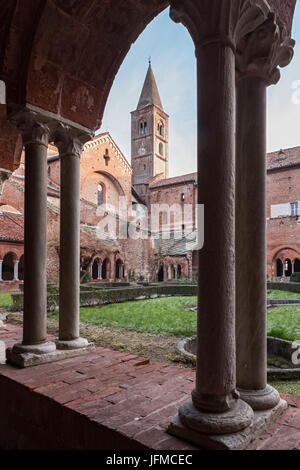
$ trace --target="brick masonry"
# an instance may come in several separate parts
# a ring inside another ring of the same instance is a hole
[[[161,450],[195,450],[195,446],[167,434],[166,429],[172,417],[176,416],[179,405],[188,399],[194,386],[195,372],[189,369],[164,363],[152,364],[146,359],[133,355],[98,347],[95,352],[87,356],[64,360],[58,363],[48,364],[20,370],[8,365],[0,365],[0,417],[2,425],[0,431],[0,447],[6,449],[79,449],[134,450],[150,449]],[[291,406],[270,432],[251,444],[250,449],[300,449],[300,397],[284,396]],[[5,342],[7,348],[21,338],[21,328],[7,323],[0,331],[0,340]]]

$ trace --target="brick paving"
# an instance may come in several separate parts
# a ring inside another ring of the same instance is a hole
[[[166,429],[172,417],[176,415],[178,407],[188,399],[193,387],[195,372],[189,369],[164,363],[152,364],[143,358],[133,355],[98,347],[95,352],[87,356],[67,359],[56,363],[42,365],[27,369],[17,369],[9,365],[0,365],[0,418],[3,423],[2,429],[8,430],[4,423],[15,423],[15,428],[8,432],[7,443],[4,434],[0,436],[0,445],[18,448],[56,448],[101,449],[114,450],[119,449],[192,450],[196,448],[192,445],[168,435]],[[251,444],[250,449],[271,449],[300,450],[300,397],[284,396],[290,406],[277,424],[271,428],[269,432]],[[21,338],[21,328],[14,325],[6,324],[4,329],[0,329],[0,340],[5,342],[7,348],[12,345]]]

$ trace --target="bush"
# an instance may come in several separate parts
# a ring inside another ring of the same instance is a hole
[[[82,289],[80,292],[80,307],[97,306],[107,304],[123,302],[133,300],[148,299],[157,297],[172,296],[197,296],[197,286],[191,285],[177,285],[172,285],[141,286],[129,287],[122,287],[111,289]],[[47,311],[53,311],[57,309],[59,304],[59,296],[56,294],[48,294],[47,299]],[[13,301],[13,305],[12,309],[15,311],[23,311],[23,294],[12,294]]]
[[[295,272],[297,273],[293,273],[290,278],[290,280],[291,282],[300,283],[300,272]]]
[[[267,284],[267,288],[271,290],[278,290],[291,292],[300,293],[300,283],[294,282],[268,282]]]

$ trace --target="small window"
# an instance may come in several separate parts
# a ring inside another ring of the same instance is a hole
[[[98,186],[98,206],[102,206],[103,204],[103,187],[100,183]]]
[[[164,154],[164,148],[162,143],[159,143],[159,153],[162,157]]]
[[[185,200],[185,195],[183,192],[181,195],[181,201],[184,202]]]
[[[168,220],[168,213],[166,212],[162,212],[162,223],[163,225],[167,224]]]
[[[158,124],[157,128],[158,132],[159,135],[163,137],[164,137],[164,125],[162,121],[161,120]]]
[[[298,216],[298,202],[294,202],[296,203],[291,203],[291,216]]]
[[[147,132],[147,122],[145,121],[141,121],[140,124],[140,135],[145,135]]]

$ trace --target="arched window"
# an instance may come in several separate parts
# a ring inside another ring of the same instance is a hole
[[[164,137],[164,125],[162,121],[159,121],[157,128],[158,134],[163,137]]]
[[[141,121],[140,124],[140,135],[145,135],[147,132],[147,122],[145,121]]]
[[[164,147],[162,143],[160,141],[159,146],[159,153],[162,157],[164,154]]]
[[[98,187],[98,206],[101,206],[103,203],[103,188],[102,184],[99,184]]]

